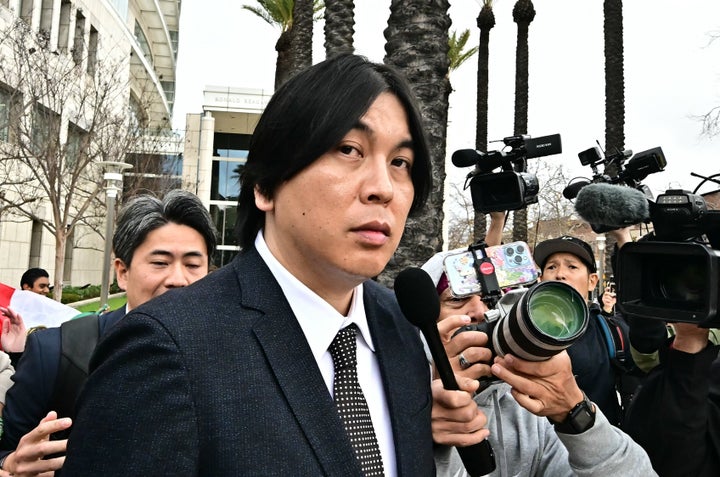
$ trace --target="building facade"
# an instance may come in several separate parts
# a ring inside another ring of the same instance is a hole
[[[183,186],[197,194],[208,208],[220,234],[218,250],[212,264],[219,267],[229,262],[238,252],[235,228],[237,203],[240,191],[239,176],[246,161],[251,135],[273,92],[265,90],[208,86],[204,92],[203,113],[187,115],[183,161]]]
[[[174,99],[176,63],[179,32],[180,0],[0,0],[0,164],[0,281],[18,287],[21,274],[29,267],[44,267],[54,280],[56,273],[56,232],[52,227],[72,229],[65,241],[62,283],[77,286],[101,283],[104,242],[103,186],[101,161],[126,161],[134,166],[125,175],[125,191],[130,194],[145,190],[156,191],[180,186],[182,137],[169,133]],[[73,197],[67,207],[74,210],[68,220],[82,213],[96,220],[77,223],[58,219],[64,211],[48,198],[58,193],[63,207],[62,196]],[[69,91],[66,102],[51,85],[62,84],[68,72],[84,77],[75,87],[86,92],[85,97]],[[59,168],[58,190],[41,191],[49,171],[33,176],[33,167]],[[23,79],[23,62],[36,67],[33,81]],[[31,136],[29,153],[38,152],[31,163],[23,146],[24,135]],[[35,194],[23,205],[24,189]],[[84,171],[76,171],[81,160],[89,161]],[[23,189],[16,183],[19,177],[28,181]],[[67,182],[75,172],[82,176],[76,181]],[[87,197],[92,197],[85,210],[80,206]],[[16,41],[21,34],[30,39],[24,43]],[[24,213],[19,212],[18,204],[22,205]]]

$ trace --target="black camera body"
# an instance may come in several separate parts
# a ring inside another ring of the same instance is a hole
[[[650,216],[655,230],[636,243],[629,243],[620,248],[618,255],[618,308],[627,315],[661,320],[668,322],[683,322],[692,323],[705,328],[720,327],[720,317],[718,313],[720,289],[720,211],[709,210],[703,197],[684,190],[671,189],[658,196],[655,202],[650,204]]]
[[[490,151],[485,153],[468,149],[454,151],[452,158],[453,164],[459,167],[476,166],[466,177],[465,188],[470,188],[474,210],[483,213],[520,209],[538,201],[539,183],[537,177],[526,170],[526,159],[562,153],[560,134],[535,138],[528,136],[513,136],[504,138],[503,142],[510,151]],[[492,172],[498,168],[502,168],[500,172]]]

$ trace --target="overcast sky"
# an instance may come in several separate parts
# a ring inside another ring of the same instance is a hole
[[[689,172],[707,175],[720,172],[720,136],[710,139],[701,137],[701,124],[695,117],[720,104],[720,39],[710,45],[711,34],[720,35],[720,0],[696,0],[681,4],[670,0],[627,0],[624,9],[626,126],[624,146],[636,152],[661,146],[669,163],[665,171],[653,175],[644,181],[657,195],[670,185],[693,190],[698,182]],[[604,88],[603,13],[601,0],[535,0],[536,17],[529,27],[530,75],[529,134],[537,136],[561,133],[564,153],[552,157],[566,167],[571,176],[591,176],[591,169],[580,165],[577,153],[604,142]],[[254,0],[183,0],[182,5],[174,126],[183,130],[186,112],[201,112],[203,88],[208,85],[273,89],[276,54],[274,46],[280,32],[240,6],[257,4]],[[513,0],[495,0],[496,25],[490,36],[489,141],[512,135],[513,123],[516,27],[512,19]],[[451,74],[450,119],[447,150],[448,156],[455,150],[475,146],[475,92],[477,56]],[[381,62],[384,55],[384,30],[389,14],[389,0],[356,0],[355,52]],[[451,30],[471,29],[471,44],[476,45],[480,36],[475,21],[480,8],[478,0],[451,0]],[[314,26],[314,63],[324,59],[323,22]],[[467,170],[460,171],[449,165],[449,180],[461,182]]]

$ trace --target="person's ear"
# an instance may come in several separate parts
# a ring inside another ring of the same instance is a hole
[[[274,210],[274,201],[270,198],[266,196],[262,193],[256,184],[254,191],[255,204],[258,209],[264,212],[268,212]]]
[[[599,280],[599,275],[596,273],[590,273],[588,278],[589,284],[589,290],[593,290],[597,284]]]
[[[123,290],[127,290],[127,286],[128,280],[129,269],[123,261],[118,258],[114,258],[114,265],[116,274],[116,278],[118,283],[118,287]]]

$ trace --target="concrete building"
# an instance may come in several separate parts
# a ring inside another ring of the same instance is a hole
[[[204,92],[203,113],[187,114],[183,162],[183,185],[198,195],[208,208],[220,233],[218,251],[213,261],[215,266],[221,266],[229,262],[237,253],[239,249],[235,236],[236,207],[240,189],[238,180],[240,172],[246,160],[251,136],[263,110],[272,95],[272,91],[262,90],[208,86]]]
[[[28,54],[47,59],[46,84],[60,82],[61,78],[53,78],[52,65],[72,64],[88,78],[96,78],[100,70],[110,64],[116,65],[112,80],[121,85],[111,99],[111,106],[102,115],[118,114],[126,123],[127,128],[142,129],[143,140],[134,142],[122,151],[100,160],[127,161],[135,167],[125,174],[125,188],[158,190],[162,181],[166,188],[180,185],[182,137],[168,134],[174,100],[176,64],[181,0],[0,0],[0,56],[3,60],[3,74],[0,80],[0,153],[5,155],[5,165],[16,138],[12,128],[16,124],[32,124],[32,135],[37,135],[38,110],[52,118],[53,131],[59,134],[60,161],[73,161],[72,153],[81,148],[101,147],[86,139],[92,126],[53,106],[40,95],[29,92],[7,68],[15,59]],[[38,196],[32,205],[36,219],[4,209],[0,200],[0,281],[18,287],[20,276],[29,266],[48,269],[52,281],[55,276],[55,237],[42,222],[51,219],[53,212],[48,201]],[[104,241],[99,233],[102,229],[79,225],[68,238],[65,248],[63,284],[77,286],[101,283]],[[24,52],[10,37],[19,30],[28,31],[34,44]],[[2,193],[13,194],[15,202],[22,194],[10,191],[9,182],[13,177],[6,167],[0,170]],[[102,186],[102,173],[94,158],[92,166],[98,179],[77,183],[77,187]],[[104,223],[102,195],[96,199],[98,225]],[[88,106],[75,104],[71,107],[78,110]],[[95,93],[103,93],[102,88],[96,88]],[[38,137],[40,143],[48,137]]]

